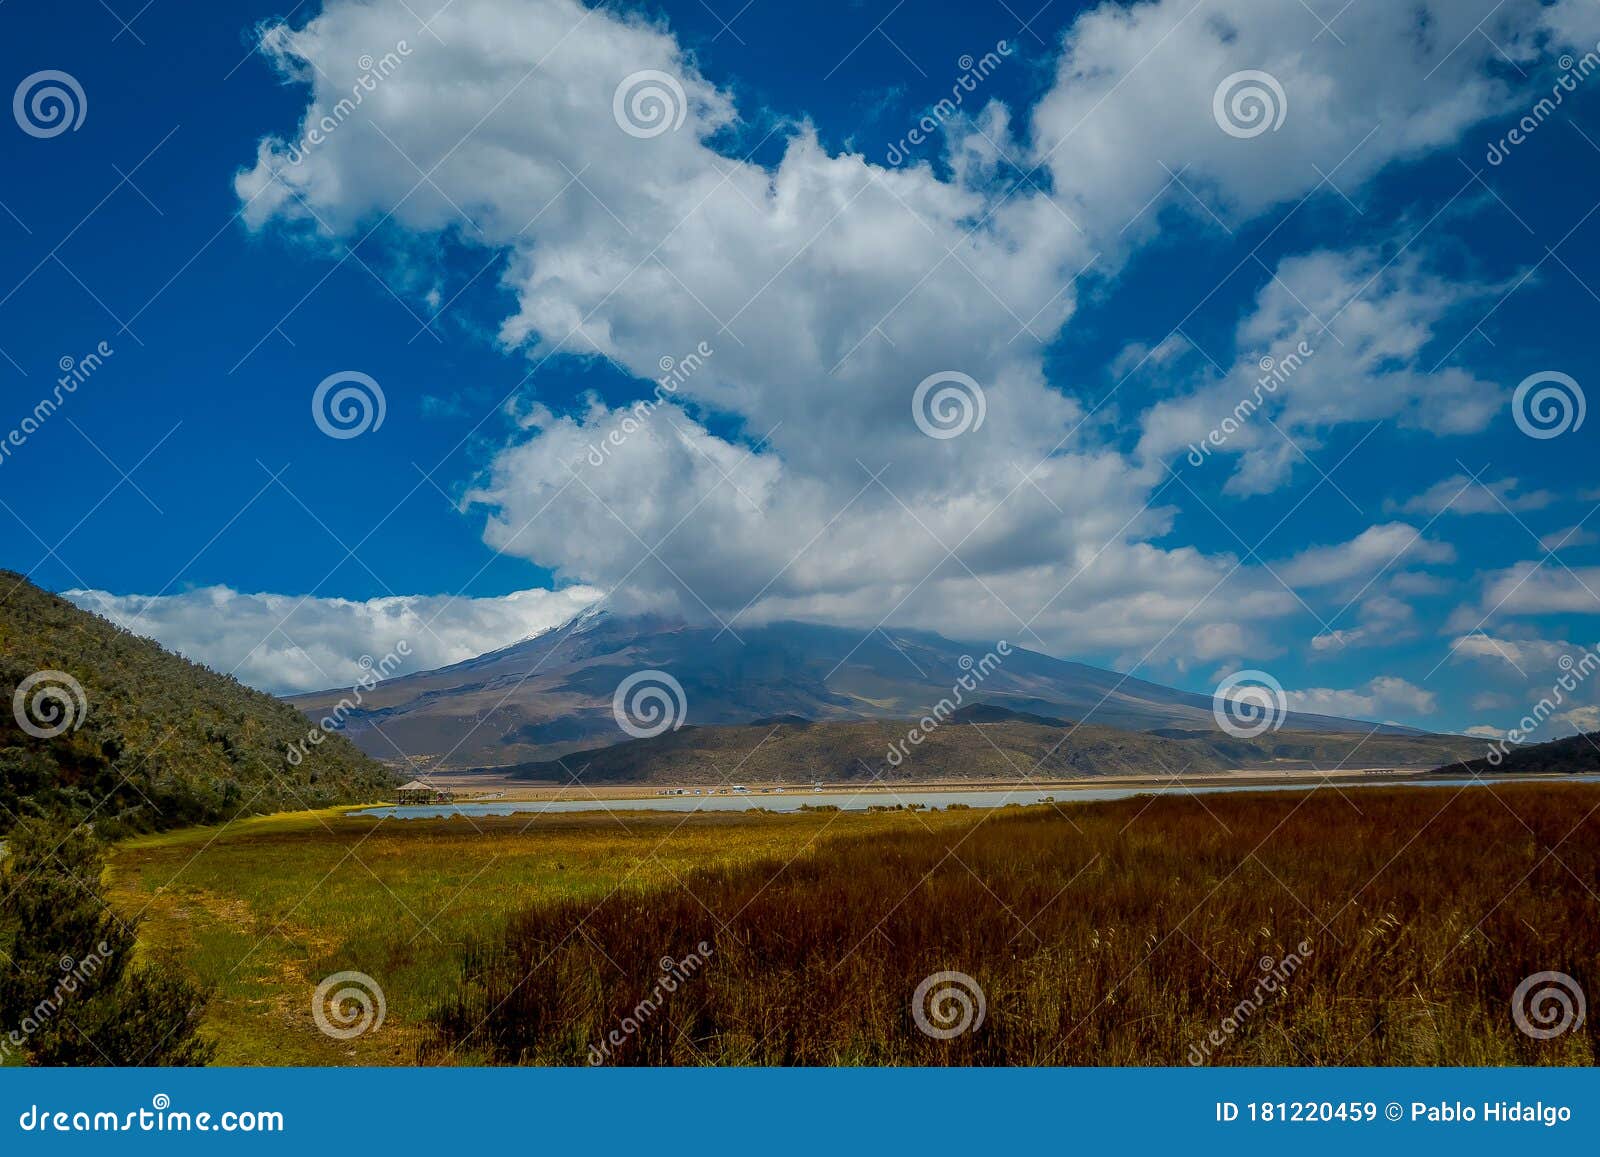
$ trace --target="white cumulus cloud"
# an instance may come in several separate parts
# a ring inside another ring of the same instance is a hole
[[[1435,694],[1402,678],[1391,676],[1381,676],[1356,689],[1315,688],[1286,692],[1286,699],[1291,709],[1304,712],[1385,721],[1395,716],[1426,716],[1437,710],[1437,698]]]
[[[744,111],[661,23],[568,0],[454,0],[422,31],[406,4],[328,0],[319,16],[268,34],[264,51],[308,95],[303,119],[265,138],[235,183],[251,227],[284,226],[332,249],[378,224],[423,266],[440,236],[503,258],[502,284],[516,303],[498,322],[501,344],[530,357],[602,358],[647,383],[701,342],[714,352],[597,467],[589,451],[628,416],[595,400],[557,411],[519,401],[520,431],[490,460],[466,502],[485,517],[487,543],[608,593],[734,620],[802,616],[871,625],[886,617],[962,635],[999,634],[1047,649],[1207,659],[1262,644],[1262,623],[1295,611],[1296,601],[1252,564],[1160,541],[1172,528],[1159,458],[1218,421],[1247,375],[1242,367],[1146,414],[1142,453],[1125,455],[1085,413],[1076,382],[1047,379],[1043,354],[1075,314],[1080,283],[1106,284],[1173,213],[1238,221],[1319,192],[1328,172],[1348,194],[1387,165],[1435,150],[1512,102],[1499,51],[1525,58],[1541,41],[1535,0],[1441,0],[1365,7],[1325,37],[1304,6],[1260,0],[1102,5],[1066,30],[1053,87],[1028,111],[992,104],[956,131],[948,178],[926,164],[893,169],[826,148],[804,123],[781,129],[771,164],[745,159],[752,136]],[[1317,351],[1273,409],[1284,433],[1309,447],[1331,425],[1382,419],[1443,433],[1480,430],[1500,403],[1496,391],[1458,367],[1423,374],[1421,353],[1446,313],[1485,288],[1442,281],[1411,251],[1391,260],[1365,251],[1288,256],[1239,328],[1240,365],[1315,332]],[[1213,121],[1212,95],[1226,76],[1245,69],[1269,70],[1284,89],[1288,129],[1241,141]],[[982,392],[983,419],[955,439],[928,438],[911,414],[918,383],[947,370],[968,374]],[[1295,455],[1260,423],[1238,437],[1237,490],[1253,494],[1285,476]],[[668,76],[666,131],[629,134],[617,123],[618,86],[644,71]],[[361,57],[406,41],[406,55],[354,108],[341,109]],[[1331,583],[1343,560],[1310,557],[1293,565],[1312,582]],[[338,123],[308,148],[298,144],[327,117]],[[1157,362],[1183,351],[1156,333]],[[1212,209],[1203,211],[1171,178],[1178,174]],[[999,174],[1038,166],[1028,183]]]

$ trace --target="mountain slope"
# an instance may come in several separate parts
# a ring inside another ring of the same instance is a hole
[[[1481,750],[1478,742],[1457,737],[1371,736],[1353,734],[1291,733],[1240,741],[1217,731],[1183,739],[1093,725],[1077,726],[1024,713],[1008,718],[1002,709],[962,710],[915,745],[908,742],[905,720],[809,723],[773,722],[739,726],[693,727],[506,769],[504,775],[536,781],[585,784],[640,783],[726,786],[733,783],[1035,781],[1118,775],[1202,775],[1241,769],[1286,770],[1387,767],[1426,770],[1447,758]]]
[[[1510,747],[1497,762],[1492,762],[1486,755],[1440,767],[1440,773],[1481,775],[1514,774],[1552,775],[1559,774],[1600,774],[1600,731],[1524,746]],[[1477,755],[1488,750],[1483,740],[1474,742],[1472,754]]]
[[[188,661],[36,587],[17,574],[0,570],[0,832],[8,829],[18,815],[57,810],[92,818],[99,830],[162,828],[255,813],[373,799],[391,782],[391,774],[339,736],[325,736],[296,767],[289,762],[290,747],[304,740],[312,728],[304,716],[278,699]]]
[[[738,634],[666,619],[588,612],[562,628],[453,666],[388,680],[369,694],[362,710],[348,719],[345,733],[364,750],[382,759],[397,758],[396,748],[422,765],[446,769],[493,767],[547,759],[628,739],[612,714],[612,698],[623,678],[640,670],[668,671],[682,686],[687,704],[686,722],[696,725],[746,724],[765,718],[789,716],[818,721],[918,718],[985,662],[991,647],[959,644],[930,632],[893,629],[874,632],[793,622],[737,627]],[[1014,711],[1132,730],[1163,728],[1214,730],[1211,699],[1013,646],[964,698],[994,703]],[[1374,725],[1314,715],[1290,714],[1287,730],[1370,733]],[[323,714],[342,693],[335,689],[290,700],[314,717]],[[1381,728],[1386,733],[1417,734],[1402,728]]]

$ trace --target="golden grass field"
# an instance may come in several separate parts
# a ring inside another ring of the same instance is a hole
[[[109,881],[113,902],[126,916],[143,912],[140,951],[172,958],[217,989],[205,1030],[219,1042],[217,1065],[414,1064],[424,1021],[432,1007],[454,990],[461,947],[474,935],[499,929],[515,911],[562,900],[596,901],[618,889],[637,895],[669,886],[698,868],[815,853],[820,838],[966,823],[971,813],[844,813],[760,814],[582,813],[444,820],[380,821],[350,816],[343,808],[242,819],[226,826],[188,829],[124,841],[111,857]],[[387,1021],[380,1031],[346,1042],[324,1037],[311,1017],[310,994],[320,978],[349,968],[377,977],[388,999]]]
[[[1582,783],[1149,798],[986,811],[692,815],[637,813],[381,822],[329,812],[268,817],[124,842],[111,861],[112,898],[127,913],[144,912],[141,951],[170,955],[217,989],[205,1029],[219,1041],[218,1064],[584,1063],[587,1046],[628,1014],[659,973],[657,961],[709,940],[714,959],[616,1052],[619,1063],[1181,1064],[1261,977],[1260,962],[1311,945],[1297,971],[1206,1058],[1220,1064],[1593,1064],[1599,1051],[1594,1020],[1554,1041],[1534,1041],[1515,1029],[1508,1000],[1521,977],[1546,969],[1568,972],[1593,990],[1600,981],[1600,789]],[[310,993],[321,977],[348,968],[373,975],[388,998],[383,1028],[347,1043],[326,1038],[311,1019]],[[970,973],[988,995],[984,1027],[945,1043],[917,1032],[908,1007],[917,981],[942,968]]]

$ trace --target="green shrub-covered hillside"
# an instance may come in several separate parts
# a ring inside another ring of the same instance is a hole
[[[340,736],[328,736],[295,766],[289,760],[290,747],[305,738],[312,724],[292,706],[187,660],[39,588],[13,572],[0,570],[0,833],[9,830],[19,816],[59,813],[78,818],[90,816],[103,835],[215,821],[242,813],[260,813],[374,799],[393,781],[390,773]],[[83,694],[56,675],[70,675]]]

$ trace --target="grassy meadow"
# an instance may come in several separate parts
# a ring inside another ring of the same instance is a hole
[[[1519,1033],[1511,1016],[1511,993],[1528,974],[1558,969],[1595,991],[1600,964],[1600,786],[1544,783],[1472,788],[1408,788],[1155,798],[984,811],[698,815],[631,813],[436,821],[375,821],[330,813],[267,817],[124,843],[111,863],[114,900],[131,913],[146,909],[140,948],[179,959],[217,991],[206,1023],[222,1064],[587,1063],[592,1045],[625,1026],[605,1060],[625,1064],[1186,1064],[1594,1064],[1600,1044],[1594,1021],[1547,1042]],[[321,977],[344,968],[370,973],[388,996],[384,1027],[347,1043],[322,1036],[310,1016],[310,992]],[[984,1021],[947,1041],[919,1032],[911,1007],[919,981],[942,970],[967,974],[983,990]],[[663,997],[663,959],[684,960],[703,942],[711,951]]]
[[[381,821],[346,815],[347,808],[242,819],[227,825],[139,837],[120,844],[112,857],[108,881],[114,905],[126,916],[143,914],[139,951],[175,960],[215,990],[204,1031],[219,1042],[217,1065],[415,1064],[426,1018],[456,988],[463,946],[531,906],[568,901],[592,904],[614,891],[637,897],[664,890],[700,868],[814,853],[822,838],[885,831],[904,824],[958,825],[962,812],[934,815],[827,813],[788,815],[630,813],[620,816],[581,813],[418,821]],[[388,1003],[382,1029],[345,1042],[321,1034],[311,1015],[310,995],[321,978],[341,970],[362,970],[378,980]]]

